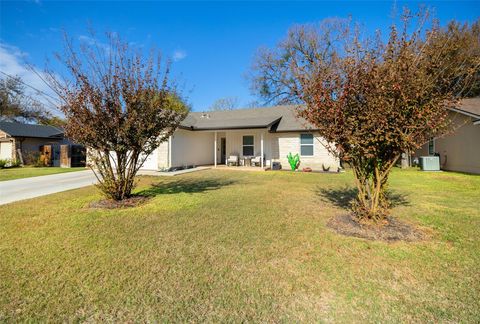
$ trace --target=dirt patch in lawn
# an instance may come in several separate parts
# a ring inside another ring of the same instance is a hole
[[[90,208],[103,209],[110,209],[125,208],[136,207],[145,203],[153,197],[146,196],[135,196],[119,201],[107,199],[91,202],[88,207]]]
[[[392,217],[389,217],[378,224],[364,224],[360,223],[351,215],[342,215],[336,216],[327,223],[327,226],[339,234],[372,240],[378,240],[390,242],[401,241],[405,241],[410,242],[426,240],[429,236],[422,230],[411,224],[402,221]]]

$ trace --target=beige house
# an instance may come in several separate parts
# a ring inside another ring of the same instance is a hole
[[[328,169],[335,172],[339,166],[339,160],[329,153],[324,146],[325,142],[306,121],[295,118],[295,106],[278,106],[274,107],[200,113],[196,112],[190,113],[175,133],[149,156],[142,169],[159,170],[177,167],[208,165],[214,166],[227,165],[230,159],[236,160],[236,164],[243,166],[251,166],[256,162],[257,167],[266,169],[279,164],[284,168],[289,168],[287,154],[300,154],[300,168],[310,167],[314,170]]]
[[[440,161],[441,169],[446,170],[480,174],[480,98],[463,99],[458,109],[450,109],[450,117],[453,123],[453,128],[451,132],[443,137],[433,139],[415,152],[416,157],[432,155],[440,155]]]

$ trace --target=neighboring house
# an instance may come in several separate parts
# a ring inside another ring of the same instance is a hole
[[[71,156],[72,148],[72,144],[68,139],[64,138],[64,132],[61,128],[52,126],[28,124],[0,121],[0,159],[16,160],[20,158],[19,153],[24,161],[28,160],[32,154],[48,154],[52,166],[60,166],[60,145],[68,145],[68,152]],[[76,151],[81,151],[77,149]]]
[[[418,157],[432,155],[439,155],[441,168],[445,170],[480,174],[480,98],[463,99],[458,109],[450,109],[449,114],[453,124],[452,132],[442,137],[433,139],[416,151],[415,155]]]
[[[336,171],[339,166],[339,160],[330,154],[323,145],[325,142],[306,121],[296,118],[295,106],[275,106],[277,107],[208,112],[191,112],[173,135],[149,156],[142,168],[155,170],[192,165],[215,165],[226,164],[229,156],[238,156],[240,164],[250,157],[264,157],[262,163],[264,168],[270,168],[273,162],[280,162],[283,168],[289,168],[287,157],[289,153],[300,155],[300,168],[309,167],[315,170],[320,170],[324,167]]]

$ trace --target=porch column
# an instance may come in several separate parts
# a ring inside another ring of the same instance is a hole
[[[262,131],[261,136],[261,167],[263,170],[264,164],[264,135]]]
[[[172,167],[172,136],[169,136],[168,141],[168,168]]]
[[[216,169],[217,165],[217,131],[215,131],[214,134],[214,166]]]

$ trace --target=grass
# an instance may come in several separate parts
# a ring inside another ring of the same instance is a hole
[[[433,236],[429,241],[387,243],[340,236],[325,227],[329,217],[345,212],[345,205],[353,182],[351,174],[311,174],[284,172],[240,172],[210,170],[169,178],[142,177],[138,190],[153,197],[143,206],[118,210],[96,210],[85,207],[91,202],[100,199],[99,194],[90,187],[11,204],[0,207],[0,321],[124,321],[295,322],[331,321],[349,322],[479,322],[480,315],[480,177],[455,173],[429,173],[395,170],[390,182],[393,193],[401,198],[392,212],[399,218],[425,228]]]
[[[15,168],[0,169],[0,181],[4,181],[17,179],[24,178],[47,175],[61,173],[79,171],[86,169],[83,167],[68,168],[52,167],[18,167]]]

